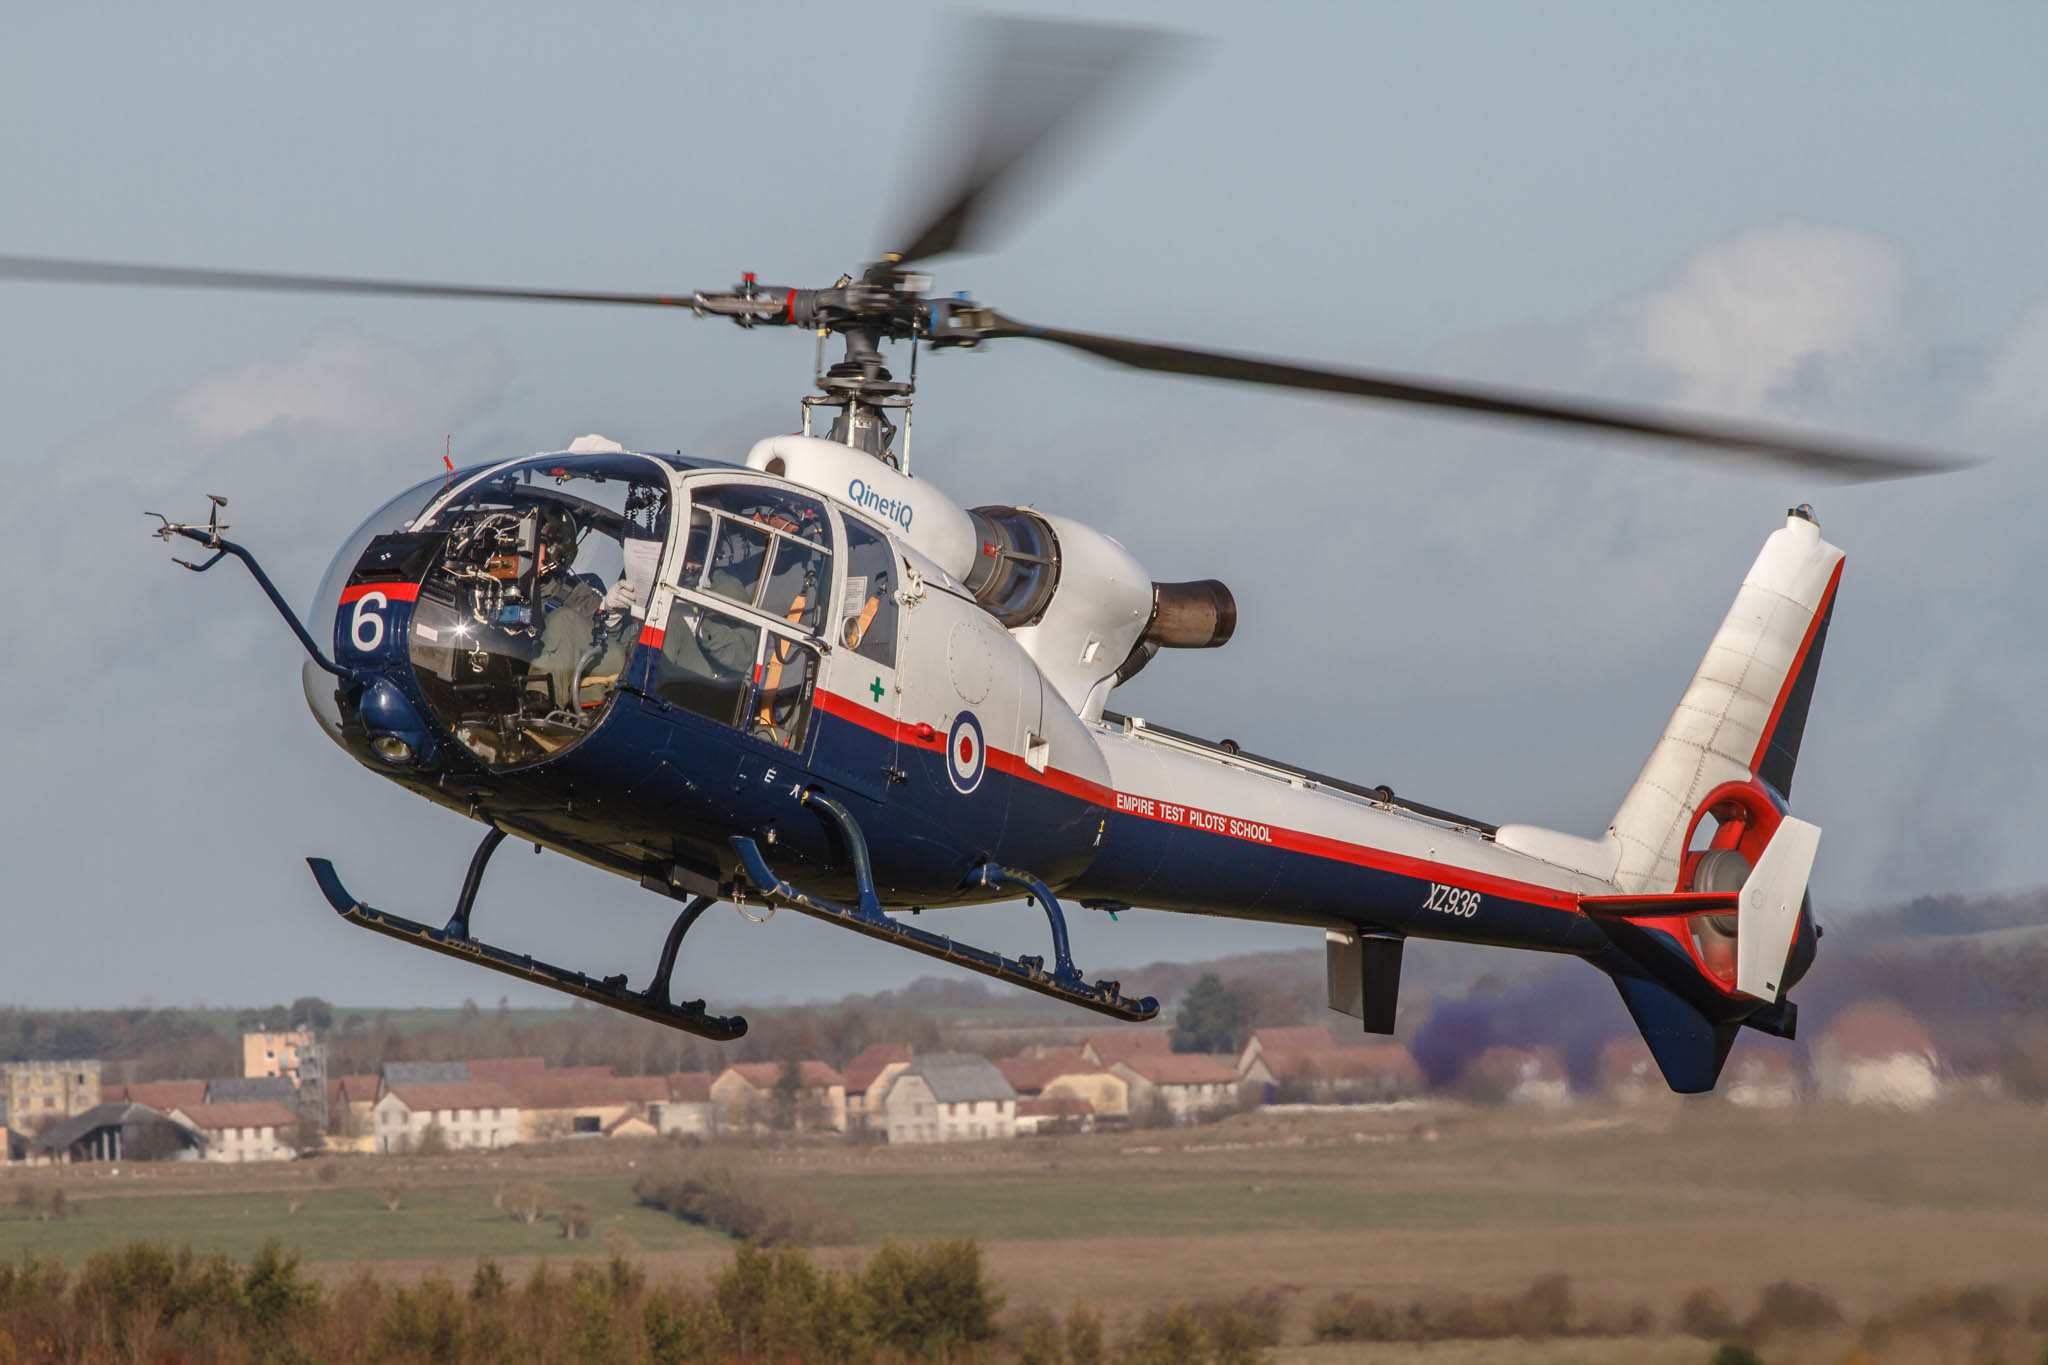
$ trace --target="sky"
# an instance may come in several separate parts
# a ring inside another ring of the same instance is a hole
[[[2033,171],[2048,134],[2048,10],[2026,5],[1234,5],[1195,0],[1085,11],[1193,34],[1185,62],[1018,215],[994,251],[939,262],[936,283],[1044,323],[1682,406],[1991,456],[1961,475],[1850,487],[1603,440],[1546,437],[1333,401],[1135,375],[1023,342],[925,361],[912,467],[963,503],[1032,502],[1117,535],[1159,580],[1222,577],[1241,606],[1228,648],[1162,656],[1112,705],[1482,817],[1598,834],[1656,737],[1757,549],[1791,504],[1808,501],[1849,559],[1794,791],[1794,810],[1824,828],[1814,890],[1823,922],[1924,894],[2048,883],[2041,620],[2048,422],[2048,180]],[[142,514],[193,518],[222,493],[234,531],[303,607],[335,549],[378,503],[440,467],[560,447],[579,434],[738,460],[756,438],[793,429],[812,358],[808,337],[633,310],[237,295],[0,282],[1,473],[0,742],[0,1002],[40,1006],[270,1002],[312,993],[358,1005],[548,998],[341,925],[318,897],[302,858],[325,854],[370,902],[430,920],[450,905],[479,828],[382,783],[323,739],[303,705],[297,647],[245,575],[179,571]],[[739,278],[818,286],[873,257],[957,115],[959,6],[352,5],[339,12],[196,2],[22,11],[0,53],[0,252],[546,287],[682,292]],[[477,932],[596,971],[646,972],[672,906],[562,858],[505,851],[485,885]],[[693,932],[676,986],[717,1006],[880,990],[941,968],[787,914],[756,926],[721,908]],[[1314,944],[1316,931],[1141,913],[1075,916],[1084,968]],[[1040,950],[1037,912],[1018,908],[944,914],[938,926],[1011,952]]]

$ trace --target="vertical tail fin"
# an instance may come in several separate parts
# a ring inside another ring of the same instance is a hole
[[[1750,570],[1691,683],[1609,826],[1620,853],[1613,881],[1627,895],[1680,891],[1688,842],[1706,800],[1723,787],[1764,785],[1778,804],[1788,796],[1844,555],[1822,538],[1808,508],[1793,509],[1785,527],[1772,534]]]

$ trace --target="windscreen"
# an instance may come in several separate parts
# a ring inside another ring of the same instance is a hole
[[[410,651],[415,677],[428,704],[461,744],[492,768],[522,767],[557,755],[587,735],[603,717],[625,672],[653,586],[668,525],[670,488],[666,467],[641,455],[546,456],[503,471],[465,490],[414,533],[427,535],[428,568],[411,618]]]

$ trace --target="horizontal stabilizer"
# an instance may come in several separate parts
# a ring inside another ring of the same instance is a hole
[[[1771,1003],[1779,999],[1821,832],[1817,826],[1788,816],[1781,822],[1739,893],[1736,986],[1740,992]]]
[[[1581,896],[1578,903],[1584,913],[1601,918],[1629,919],[1731,914],[1739,910],[1739,898],[1737,892],[1688,892],[1679,893],[1609,896]]]

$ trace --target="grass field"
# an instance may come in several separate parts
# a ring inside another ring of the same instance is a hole
[[[1386,1294],[1513,1293],[1541,1274],[1568,1272],[1582,1301],[1647,1308],[1664,1323],[1688,1288],[1712,1284],[1741,1309],[1775,1279],[1818,1283],[1858,1319],[1928,1286],[1994,1282],[2023,1298],[2048,1288],[2048,1113],[2013,1103],[1963,1099],[1918,1116],[1814,1107],[1760,1116],[1709,1103],[1643,1111],[1571,1110],[1555,1114],[1446,1107],[1284,1118],[1251,1114],[1205,1128],[921,1149],[822,1145],[735,1152],[851,1216],[866,1247],[888,1238],[976,1237],[1014,1305],[1089,1301],[1124,1312],[1190,1298],[1272,1288],[1286,1295],[1297,1344],[1313,1305],[1341,1289]],[[307,1161],[272,1167],[129,1166],[0,1176],[0,1257],[27,1250],[76,1257],[95,1246],[141,1236],[244,1257],[274,1235],[336,1279],[367,1260],[400,1277],[437,1271],[465,1277],[475,1256],[499,1257],[515,1275],[538,1259],[631,1249],[654,1274],[701,1274],[730,1255],[725,1239],[633,1205],[629,1181],[666,1150],[659,1144],[585,1142],[485,1156]],[[1319,1349],[1283,1359],[1416,1362],[1704,1360],[1697,1341],[1649,1337],[1631,1342],[1569,1342],[1504,1354],[1481,1342],[1427,1348]],[[491,1204],[494,1187],[538,1179],[592,1211],[591,1239],[566,1243],[553,1223],[521,1224]],[[30,1222],[12,1212],[7,1187],[24,1179],[63,1183],[83,1213],[65,1222]],[[412,1184],[398,1213],[384,1207],[379,1187],[396,1174]]]

